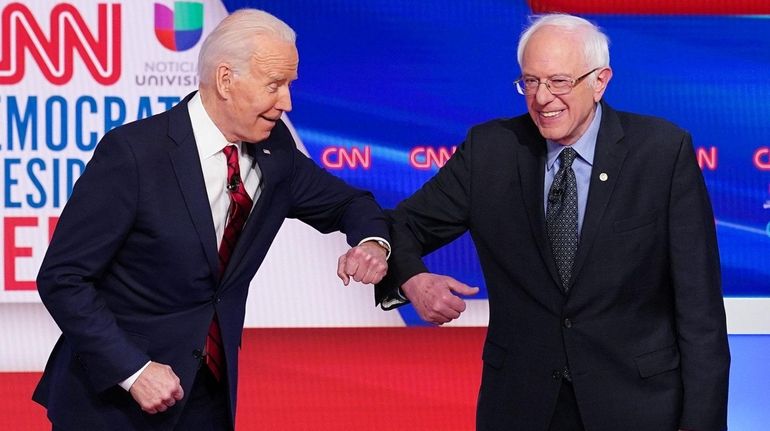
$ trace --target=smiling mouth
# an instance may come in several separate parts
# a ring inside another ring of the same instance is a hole
[[[554,111],[546,112],[544,111],[540,112],[540,115],[547,118],[552,118],[557,116],[563,112],[563,110],[557,110],[559,111]]]
[[[269,117],[263,116],[259,116],[262,118],[270,122],[275,123],[281,118],[279,117],[274,119]]]

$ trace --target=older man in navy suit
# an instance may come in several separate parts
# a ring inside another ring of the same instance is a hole
[[[337,273],[346,285],[351,278],[368,284],[381,280],[387,268],[388,228],[380,209],[369,193],[354,189],[323,170],[298,151],[281,115],[291,110],[290,85],[297,77],[298,58],[294,32],[279,19],[258,10],[241,10],[227,17],[204,41],[199,58],[200,88],[169,111],[113,130],[102,139],[63,212],[37,279],[41,298],[62,331],[33,398],[46,407],[54,430],[232,430],[235,416],[239,351],[248,287],[285,217],[298,218],[322,232],[343,231],[352,247],[339,261]]]

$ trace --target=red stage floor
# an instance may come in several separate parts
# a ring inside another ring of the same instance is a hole
[[[348,430],[374,431],[383,430],[460,431],[474,429],[474,411],[481,370],[481,352],[485,328],[346,328],[342,329],[250,329],[245,331],[240,369],[239,408],[236,426],[237,431]],[[50,429],[43,408],[29,400],[40,373],[0,373],[0,421],[3,430],[34,431]]]

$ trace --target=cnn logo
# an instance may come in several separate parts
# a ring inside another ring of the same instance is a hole
[[[77,52],[91,75],[101,85],[112,85],[119,79],[121,72],[121,4],[98,4],[97,30],[93,33],[75,6],[65,3],[56,5],[50,12],[48,36],[28,7],[20,3],[10,3],[2,9],[0,20],[0,85],[11,85],[20,82],[25,74],[25,60],[27,51],[46,79],[53,84],[60,85],[66,84],[72,79],[74,58]]]

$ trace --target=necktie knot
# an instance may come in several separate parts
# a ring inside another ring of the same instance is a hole
[[[222,150],[225,155],[227,159],[228,163],[234,159],[234,158],[237,159],[237,146],[233,145],[226,145]]]
[[[571,147],[568,147],[563,149],[559,155],[560,165],[560,169],[566,169],[571,168],[572,165],[577,156],[577,152]]]
[[[226,145],[222,150],[225,156],[227,161],[228,175],[228,184],[232,179],[233,175],[240,175],[239,156],[238,147],[234,145]]]
[[[239,186],[240,180],[240,170],[238,152],[238,148],[233,145],[225,146],[222,151],[226,157],[227,163],[227,180],[226,187],[229,192],[235,192]]]

